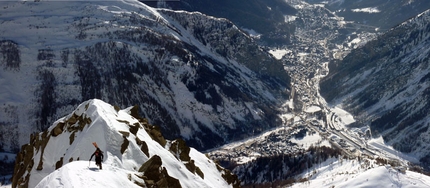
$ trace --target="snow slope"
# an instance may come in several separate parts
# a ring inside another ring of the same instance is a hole
[[[161,176],[176,179],[182,187],[232,187],[224,180],[223,175],[228,175],[228,171],[224,170],[204,155],[192,148],[181,145],[179,140],[166,141],[158,131],[151,125],[145,124],[145,120],[131,116],[134,108],[128,108],[123,111],[100,100],[95,99],[84,102],[71,114],[58,120],[46,131],[35,136],[30,144],[24,146],[17,158],[17,164],[21,163],[21,167],[16,167],[12,186],[22,185],[30,187],[55,187],[59,186],[70,187],[80,187],[90,185],[98,187],[133,187],[136,182],[143,184],[148,183],[152,175],[154,183],[161,179]],[[97,170],[93,161],[90,167],[88,160],[95,149],[91,142],[97,142],[100,149],[104,151],[103,170]],[[160,166],[156,166],[159,174],[154,169],[145,171],[143,165],[153,165],[157,155],[160,159]],[[22,177],[29,178],[28,182],[24,179]],[[147,176],[145,180],[140,177]],[[29,155],[34,152],[33,157]]]
[[[407,170],[403,173],[396,169],[389,166],[379,166],[371,162],[367,163],[354,160],[345,160],[343,159],[339,160],[334,159],[324,162],[319,168],[310,170],[304,177],[309,177],[309,181],[295,184],[290,187],[294,188],[309,187],[391,187],[414,188],[430,187],[430,177],[425,175]]]
[[[128,171],[120,168],[108,165],[105,165],[103,170],[99,170],[94,164],[90,167],[88,162],[82,161],[78,161],[67,164],[61,168],[53,172],[42,180],[36,187],[110,187],[114,188],[121,187],[140,187],[135,184],[127,179],[127,174],[133,173],[132,171]]]

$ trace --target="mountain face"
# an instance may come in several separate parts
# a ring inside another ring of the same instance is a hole
[[[426,0],[398,0],[394,1],[386,0],[365,0],[355,1],[333,0],[306,0],[307,2],[314,3],[324,3],[326,8],[330,9],[331,11],[336,12],[338,16],[341,16],[345,18],[345,20],[352,21],[370,26],[376,27],[384,30],[384,31],[389,29],[405,21],[430,8],[430,2]]]
[[[139,104],[140,113],[147,117],[151,124],[159,125],[166,138],[171,139],[182,137],[192,146],[201,149],[208,149],[249,135],[249,128],[259,132],[280,124],[277,105],[289,98],[290,84],[289,75],[283,71],[283,65],[262,49],[247,35],[228,20],[211,17],[197,12],[173,11],[162,9],[154,9],[136,1],[120,1],[60,2],[7,2],[2,10],[3,21],[0,27],[2,38],[0,42],[0,84],[2,88],[0,94],[0,150],[12,150],[27,142],[30,133],[44,130],[56,120],[72,110],[83,101],[95,98],[117,105],[122,108]]]
[[[383,35],[379,36],[376,40],[369,42],[364,46],[353,51],[341,61],[331,62],[329,66],[330,72],[321,82],[321,95],[332,104],[341,104],[343,108],[354,114],[358,120],[355,126],[369,125],[373,136],[382,135],[387,144],[402,152],[414,154],[426,167],[430,167],[430,152],[429,137],[430,117],[428,111],[430,104],[430,74],[429,48],[430,44],[430,12],[426,11],[418,16],[394,28]]]
[[[294,26],[285,22],[285,15],[293,15],[297,13],[297,11],[283,0],[234,0],[236,1],[224,0],[213,1],[211,0],[183,0],[179,1],[140,1],[150,6],[155,7],[167,8],[175,10],[197,11],[212,16],[222,18],[226,18],[230,20],[240,27],[245,29],[252,30],[258,33],[264,43],[271,45],[284,45],[290,42],[290,35],[292,35],[294,31]]]
[[[188,147],[182,139],[170,141],[164,138],[158,127],[148,124],[147,120],[139,116],[137,106],[127,108],[122,110],[95,98],[82,103],[70,114],[58,120],[44,132],[32,135],[29,143],[23,146],[17,157],[12,187],[34,187],[94,185],[96,180],[108,178],[105,182],[115,182],[121,185],[137,187],[238,187],[239,183],[236,176],[221,167],[193,148]],[[86,162],[95,150],[93,142],[97,143],[98,147],[104,152],[104,158],[102,163],[103,169],[99,171],[104,177],[91,171],[99,170],[93,167],[89,168]],[[84,178],[83,174],[94,176],[93,178]],[[106,186],[115,187],[115,185],[106,184]],[[77,177],[79,181],[72,181]]]

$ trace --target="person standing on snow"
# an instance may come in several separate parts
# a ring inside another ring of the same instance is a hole
[[[103,160],[103,152],[97,147],[96,151],[91,155],[90,161],[92,160],[93,156],[95,156],[95,160],[97,167],[98,165],[101,170],[102,168],[102,163],[101,163]]]

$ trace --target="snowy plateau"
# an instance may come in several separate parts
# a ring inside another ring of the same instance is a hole
[[[242,28],[228,19],[209,16],[199,12],[175,11],[168,9],[168,2],[164,1],[165,8],[153,8],[134,0],[90,1],[42,1],[3,1],[0,12],[0,155],[1,164],[15,164],[14,175],[9,168],[0,180],[2,187],[240,187],[430,187],[430,179],[420,162],[426,162],[426,155],[430,156],[426,126],[429,122],[428,109],[428,33],[430,13],[419,10],[430,8],[426,0],[401,0],[391,3],[380,0],[345,1],[335,0],[284,0],[295,9],[294,15],[281,15],[281,20],[294,29],[294,33],[271,33],[275,36],[288,36],[287,45],[270,46],[261,41],[266,37],[253,27]],[[94,150],[91,142],[97,142],[105,154],[102,171],[88,160]],[[366,66],[349,72],[336,64],[349,65],[351,61]],[[392,19],[392,11],[408,10]],[[267,4],[267,11],[277,9]],[[368,62],[377,62],[376,69]],[[407,120],[399,126],[387,119],[398,123]],[[408,109],[405,116],[400,109]],[[251,1],[263,4],[267,1]],[[415,122],[413,117],[423,118]]]

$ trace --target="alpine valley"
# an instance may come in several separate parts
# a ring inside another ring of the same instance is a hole
[[[125,187],[430,187],[430,132],[429,95],[430,3],[425,0],[363,0],[359,1],[321,0],[223,0],[139,1],[135,0],[85,1],[2,1],[0,14],[0,187]],[[93,162],[87,163],[94,149],[91,142],[97,142],[104,153],[103,170],[96,169]]]

